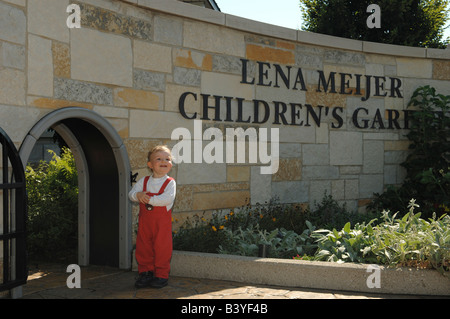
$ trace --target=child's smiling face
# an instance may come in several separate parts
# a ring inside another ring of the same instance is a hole
[[[162,177],[169,173],[172,167],[172,161],[171,154],[165,151],[159,151],[154,153],[150,155],[150,160],[147,164],[149,168],[153,171],[153,177],[158,178]]]

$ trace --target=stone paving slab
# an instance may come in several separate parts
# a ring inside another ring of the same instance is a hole
[[[114,268],[95,266],[81,267],[81,288],[67,288],[66,281],[70,273],[66,273],[66,265],[43,265],[38,269],[31,270],[27,284],[23,288],[23,299],[225,299],[284,299],[288,300],[297,299],[358,299],[433,298],[429,296],[388,295],[322,290],[318,289],[309,289],[248,284],[229,281],[200,279],[183,277],[170,277],[168,286],[161,289],[146,288],[142,289],[135,289],[134,284],[137,273],[132,271],[125,271]]]

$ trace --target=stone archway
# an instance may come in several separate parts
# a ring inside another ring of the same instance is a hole
[[[114,266],[123,269],[129,269],[131,265],[132,235],[131,226],[131,207],[127,195],[131,185],[130,180],[130,166],[127,152],[122,140],[116,131],[108,121],[93,111],[77,107],[69,107],[56,110],[48,114],[35,124],[24,139],[19,152],[25,166],[33,148],[42,133],[51,128],[57,131],[70,147],[74,155],[78,173],[79,196],[78,219],[78,264],[83,265],[94,264]]]

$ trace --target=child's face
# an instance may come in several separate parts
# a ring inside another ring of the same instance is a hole
[[[150,160],[147,164],[149,168],[153,170],[153,176],[156,178],[162,177],[169,173],[172,167],[172,161],[170,153],[169,153],[165,151],[159,151],[154,153],[150,155]]]

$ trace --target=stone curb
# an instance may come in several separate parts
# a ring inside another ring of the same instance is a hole
[[[233,281],[247,283],[292,287],[324,289],[347,291],[392,294],[450,296],[450,280],[434,270],[423,270],[408,268],[389,268],[381,266],[370,267],[370,265],[346,263],[342,264],[327,262],[307,261],[283,259],[259,258],[229,255],[174,251],[171,263],[171,275],[185,277]],[[374,277],[379,269],[379,287],[369,288],[367,282],[376,283]]]

